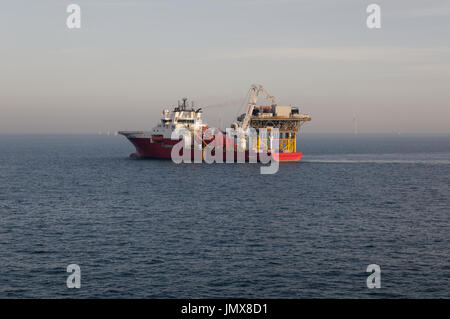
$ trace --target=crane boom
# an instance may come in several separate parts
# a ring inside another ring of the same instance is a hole
[[[275,99],[273,96],[269,95],[262,85],[252,85],[249,99],[247,111],[243,120],[242,121],[241,128],[245,131],[248,127],[253,111],[258,99],[259,94],[262,93],[266,99],[270,101],[272,105],[275,105]]]

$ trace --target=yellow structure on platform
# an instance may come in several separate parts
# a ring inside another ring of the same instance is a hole
[[[291,136],[287,138],[257,138],[256,149],[261,151],[265,151],[270,150],[273,152],[286,153],[292,153],[296,152],[296,134],[291,132]]]

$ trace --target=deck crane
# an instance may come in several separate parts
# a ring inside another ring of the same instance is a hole
[[[241,124],[241,128],[245,131],[248,127],[252,114],[257,102],[259,94],[262,93],[266,99],[270,101],[273,107],[276,103],[275,104],[275,99],[273,96],[269,95],[262,85],[252,85],[250,89],[250,96],[249,98],[247,111],[243,119]]]

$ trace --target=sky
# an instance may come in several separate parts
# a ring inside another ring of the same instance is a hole
[[[313,118],[302,130],[313,133],[352,133],[355,116],[359,133],[450,133],[450,0],[340,0],[187,0],[181,1],[161,0],[42,0],[38,1],[0,0],[0,133],[95,133],[102,131],[151,129],[159,120],[162,110],[177,104],[185,96],[204,109],[204,120],[212,126],[228,126],[244,108],[246,95],[251,84],[262,84],[280,105],[294,105]],[[66,27],[67,7],[71,2],[81,6],[81,29],[70,29]],[[381,7],[381,29],[368,29],[366,7],[373,2]]]

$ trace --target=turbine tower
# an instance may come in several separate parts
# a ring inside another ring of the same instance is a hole
[[[356,113],[354,113],[353,118],[353,123],[354,135],[358,135],[358,126]]]

